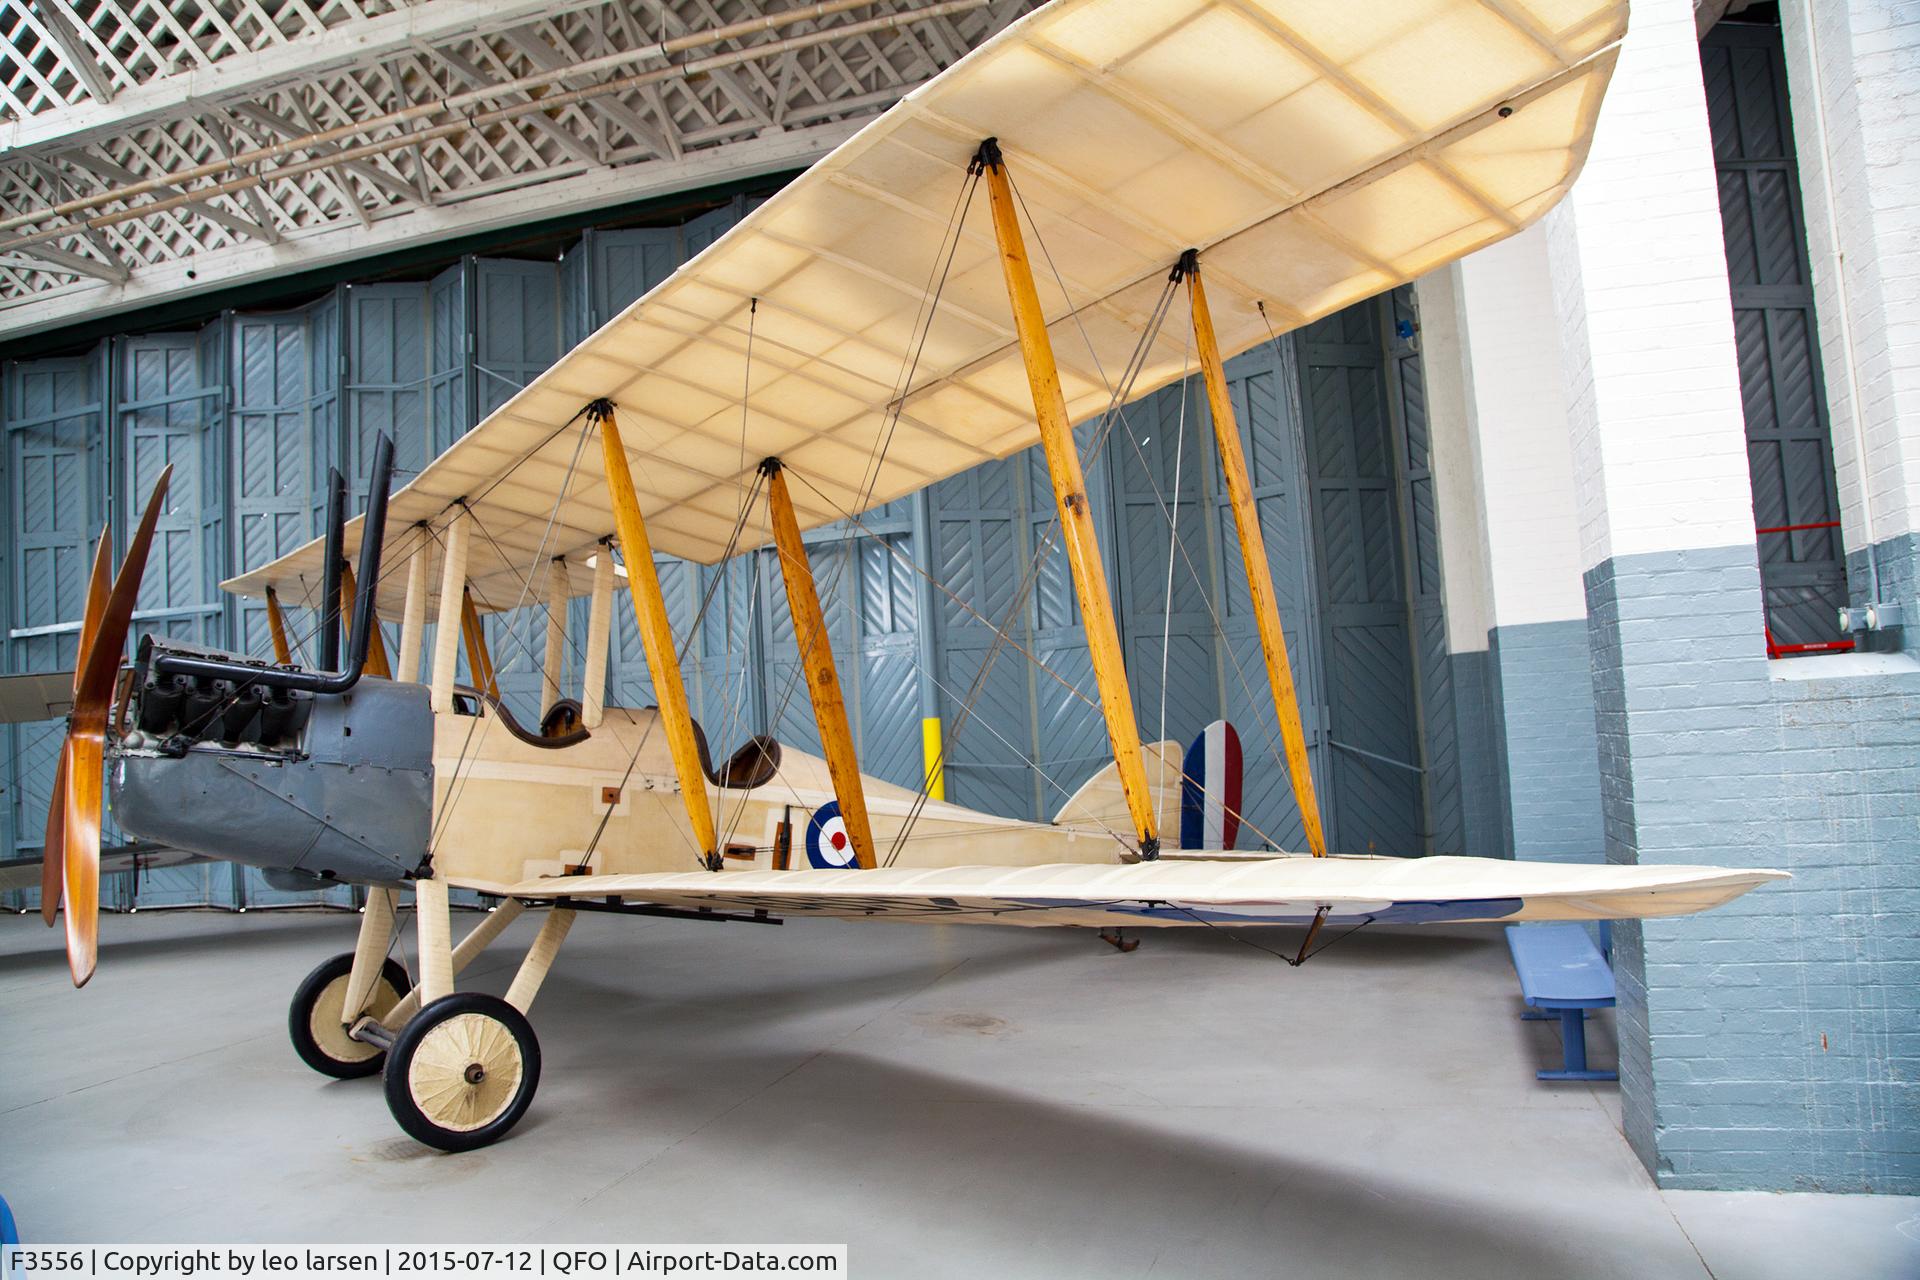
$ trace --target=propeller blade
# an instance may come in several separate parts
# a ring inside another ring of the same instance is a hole
[[[70,749],[63,738],[56,768],[56,774],[47,819],[42,861],[40,910],[45,924],[51,928],[55,923],[63,892],[64,870],[66,790],[70,764]]]
[[[87,641],[83,660],[76,669],[75,697],[66,748],[63,866],[69,964],[76,988],[91,978],[97,961],[103,757],[112,694],[145,567],[172,472],[171,464],[159,476],[121,566],[96,616],[97,626]]]
[[[112,583],[110,523],[103,525],[96,547],[80,634],[74,674],[74,689],[78,691],[81,671],[84,667],[93,637],[98,628],[108,602]]]
[[[76,729],[86,716],[97,715],[103,730],[115,678],[119,668],[141,581],[173,468],[170,463],[160,474],[100,614],[99,625],[81,665],[76,670],[74,722]]]
[[[41,913],[49,928],[54,925],[62,897],[64,878],[66,799],[72,754],[64,740],[59,758],[43,843]],[[92,641],[105,609],[111,589],[111,524],[103,526],[96,548],[82,622],[73,677],[73,687],[76,695]]]
[[[76,730],[69,741],[70,769],[66,791],[66,840],[64,861],[66,941],[71,974],[76,988],[86,985],[96,966],[98,937],[100,835],[104,734]]]

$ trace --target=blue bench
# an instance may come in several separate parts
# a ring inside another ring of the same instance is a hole
[[[1584,1024],[1587,1009],[1614,1007],[1616,982],[1607,956],[1596,946],[1585,927],[1574,922],[1507,926],[1506,933],[1512,960],[1529,1011],[1521,1015],[1526,1020],[1544,1020],[1557,1014],[1561,1024],[1564,1061],[1563,1069],[1537,1071],[1539,1080],[1617,1081],[1617,1072],[1588,1069]],[[1602,943],[1610,946],[1609,924],[1601,922]]]

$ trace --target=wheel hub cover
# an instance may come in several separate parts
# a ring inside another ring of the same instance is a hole
[[[462,1013],[429,1030],[418,1044],[409,1067],[408,1086],[414,1101],[424,1115],[445,1129],[462,1132],[480,1128],[502,1115],[513,1102],[522,1080],[523,1062],[518,1043],[505,1025],[481,1013]]]

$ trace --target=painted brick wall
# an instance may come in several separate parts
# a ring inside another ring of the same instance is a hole
[[[1447,660],[1456,756],[1455,774],[1463,851],[1481,856],[1512,857],[1506,794],[1506,773],[1498,733],[1497,685],[1489,652],[1492,600],[1486,581],[1488,550],[1482,519],[1482,483],[1475,461],[1466,325],[1460,300],[1459,267],[1451,264],[1417,282],[1420,363],[1424,385],[1431,475],[1439,539]]]
[[[1920,1043],[1912,941],[1919,898],[1920,667],[1901,657],[1841,657],[1768,664],[1761,639],[1759,586],[1728,297],[1690,8],[1683,0],[1641,0],[1588,169],[1572,198],[1547,221],[1579,501],[1606,856],[1617,862],[1780,866],[1797,876],[1713,913],[1616,930],[1623,1128],[1647,1164],[1666,1186],[1911,1192],[1920,1188],[1920,1118],[1911,1084]]]
[[[1447,605],[1456,670],[1478,662],[1485,669],[1455,676],[1457,689],[1485,689],[1481,714],[1461,712],[1463,806],[1470,805],[1469,830],[1485,837],[1473,845],[1476,853],[1567,861],[1600,861],[1602,845],[1592,696],[1573,475],[1545,232],[1535,227],[1421,283],[1421,315],[1435,447],[1434,474],[1444,483],[1465,473],[1471,487],[1465,499],[1444,507]],[[1478,637],[1464,633],[1470,621],[1478,626]],[[1469,731],[1482,735],[1469,752]]]
[[[1662,1185],[1679,1188],[1920,1192],[1920,986],[1920,667],[1903,658],[1845,657],[1770,663],[1697,605],[1757,598],[1759,572],[1748,548],[1725,548],[1613,559],[1588,575],[1595,663],[1610,674],[1597,688],[1609,858],[1626,862],[1693,860],[1776,867],[1794,876],[1707,915],[1615,928],[1623,1127]]]
[[[1515,858],[1570,862],[1600,862],[1603,848],[1594,699],[1586,619],[1497,627],[1490,652],[1500,691],[1501,742],[1507,776],[1510,847]]]

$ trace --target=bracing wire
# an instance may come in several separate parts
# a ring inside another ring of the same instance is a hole
[[[1057,511],[1046,531],[1002,624],[990,624],[995,637],[977,672],[950,734],[943,735],[942,747],[933,767],[927,770],[914,805],[891,847],[886,865],[891,865],[928,802],[930,780],[948,760],[950,749],[970,721],[993,666],[1010,637],[1013,619],[1022,615],[1059,531],[1060,524]],[[1131,378],[1112,391],[1112,402],[1096,427],[1090,452],[1092,462],[1099,459],[1123,401],[1132,384]],[[1129,368],[1135,376],[1166,314],[1174,289],[1170,281],[1136,347],[1137,359],[1130,359]],[[1125,838],[1109,831],[1126,848]]]
[[[1164,497],[1133,432],[1121,413],[1121,422],[1152,490],[1161,514],[1167,517],[1175,533],[1174,540],[1207,608],[1217,634],[1224,634],[1224,623],[1184,543],[1177,535],[1177,523],[1171,515]],[[1087,331],[1079,309],[1074,307],[1066,283],[1026,205],[1018,186],[1009,171],[1009,184],[1029,224],[1034,227],[1034,235],[1056,284],[1068,306],[1090,355],[1103,380],[1107,377],[1096,347]],[[1230,645],[1224,647],[1235,670],[1236,678],[1250,705],[1259,705],[1238,656]],[[1262,720],[1262,737],[1277,766],[1284,771],[1285,766],[1271,726]],[[1247,820],[1244,814],[1239,814],[1241,822],[1272,847],[1279,848],[1278,843]],[[1177,281],[1170,277],[1162,300],[1164,306],[1171,298]],[[1145,341],[1136,349],[1135,360],[1144,364]],[[1257,303],[1262,317],[1266,319],[1264,303]],[[1198,786],[1198,779],[1183,779]],[[1137,368],[1129,377],[1138,378]],[[1268,319],[1269,332],[1272,336],[1271,323]]]
[[[1174,485],[1174,502],[1170,523],[1167,571],[1164,589],[1164,600],[1158,741],[1166,741],[1166,719],[1169,683],[1175,552],[1179,542],[1179,506],[1182,490],[1182,475],[1187,405],[1189,397],[1186,381],[1188,362],[1183,359],[1183,376],[1180,384],[1180,410],[1176,431],[1176,461]]]
[[[1012,639],[1012,619],[1023,611],[1059,529],[1057,512],[1048,528],[1002,625],[985,618],[915,565],[910,566],[990,627],[995,637],[950,733],[946,735],[939,758],[926,775],[929,780],[946,760],[950,748],[970,720],[991,669],[1005,643]],[[1128,365],[1127,376],[1119,388],[1112,389],[1113,402],[1097,424],[1090,452],[1095,463],[1100,458],[1124,400],[1145,363],[1145,356],[1170,306],[1174,290],[1171,280],[1166,287]],[[923,780],[912,809],[897,835],[886,863],[892,865],[929,798],[927,781]],[[1015,647],[1092,708],[1098,706],[1015,641]],[[864,531],[865,527],[855,514],[847,512],[803,476],[810,488]],[[885,539],[878,539],[889,551],[898,554]],[[1115,838],[1124,845],[1126,841],[1115,833]]]
[[[876,439],[863,471],[855,507],[864,511],[877,484],[909,390],[922,357],[960,244],[965,215],[978,184],[979,173],[971,171],[956,197],[922,292],[910,334],[909,353],[904,357]],[[798,688],[808,653],[803,651],[787,677],[778,705],[769,715],[769,725],[780,724]],[[844,551],[836,556],[826,595],[837,600],[839,587],[852,556]],[[829,500],[829,505],[838,510],[840,505]],[[801,566],[810,574],[811,566]]]

